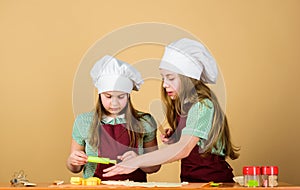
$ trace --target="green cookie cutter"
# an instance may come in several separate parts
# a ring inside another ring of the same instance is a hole
[[[98,163],[105,164],[111,164],[109,163],[114,164],[118,163],[117,162],[116,160],[111,160],[108,158],[99,157],[93,156],[88,156],[88,162]]]

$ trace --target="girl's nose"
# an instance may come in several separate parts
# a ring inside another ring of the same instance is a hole
[[[115,99],[114,96],[111,101],[111,104],[114,105],[118,105],[118,101],[116,97]]]
[[[169,85],[165,82],[167,81],[163,81],[163,88],[167,88]]]

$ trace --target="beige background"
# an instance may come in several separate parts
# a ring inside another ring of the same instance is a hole
[[[244,0],[210,1],[198,0],[176,1],[172,0],[160,1],[156,0],[150,1],[130,0],[126,1],[80,0],[0,0],[0,86],[1,90],[0,107],[0,142],[1,146],[0,167],[0,182],[8,183],[15,171],[24,170],[31,182],[50,182],[56,179],[68,181],[73,174],[67,171],[65,162],[69,152],[74,115],[72,94],[75,76],[81,61],[88,49],[97,41],[118,28],[142,22],[154,22],[170,24],[188,31],[204,42],[214,54],[224,78],[226,89],[226,112],[228,116],[233,142],[241,147],[241,156],[238,160],[230,162],[236,175],[240,175],[244,165],[278,165],[280,170],[280,180],[293,184],[300,184],[299,175],[300,166],[299,159],[299,127],[300,101],[298,97],[299,92],[300,30],[300,0]],[[127,49],[119,53],[118,57],[131,63],[151,57],[158,58],[162,55],[162,46],[146,45]],[[138,109],[149,111],[149,103],[159,98],[159,81],[149,81],[142,87],[141,96],[134,94],[134,103]],[[149,176],[150,181],[178,181],[179,170],[177,162],[163,166],[160,172]]]

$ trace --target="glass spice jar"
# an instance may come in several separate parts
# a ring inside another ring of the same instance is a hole
[[[259,187],[261,185],[260,176],[260,167],[258,166],[247,166],[243,167],[244,184],[244,186],[249,187]]]
[[[262,165],[261,170],[262,186],[267,187],[274,187],[278,186],[278,167],[276,166],[263,166]]]

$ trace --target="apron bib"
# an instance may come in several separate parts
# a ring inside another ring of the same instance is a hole
[[[195,145],[189,156],[181,160],[181,172],[180,177],[182,182],[208,182],[212,181],[217,182],[233,182],[233,177],[232,169],[229,164],[225,161],[225,157],[209,153],[205,154],[199,154],[199,146]],[[176,142],[180,139],[182,130],[186,125],[186,121],[187,117],[181,117],[177,116],[178,126],[171,138],[175,138]]]
[[[130,141],[128,133],[128,131],[125,126],[126,125],[120,124],[114,125],[106,124],[105,124],[100,127],[100,147],[98,153],[99,156],[109,158],[115,160],[117,160],[117,156],[123,154],[128,151],[133,151],[137,152],[137,144],[133,147],[129,147]],[[146,177],[146,173],[144,172],[140,169],[138,169],[133,172],[129,174],[117,175],[110,177],[103,177],[103,170],[109,167],[113,166],[113,164],[97,164],[97,167],[94,176],[98,177],[102,180],[129,180],[139,182],[145,182],[147,181]]]

